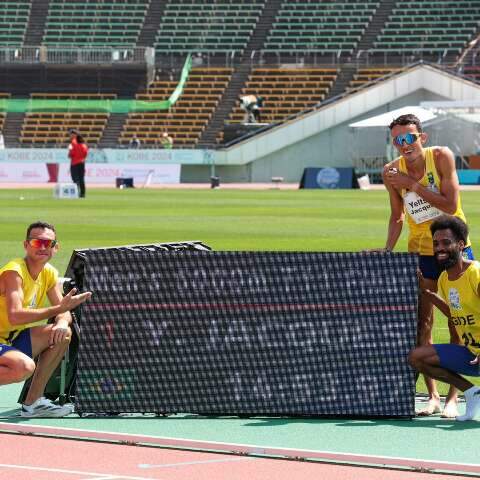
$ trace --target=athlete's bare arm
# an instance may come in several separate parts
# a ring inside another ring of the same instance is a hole
[[[399,191],[391,182],[391,178],[398,174],[398,160],[394,160],[385,166],[382,174],[383,182],[389,194],[390,207],[391,211],[388,226],[387,240],[386,241],[385,249],[390,251],[394,249],[402,230],[404,221],[404,212],[403,201]]]
[[[22,325],[50,318],[64,313],[75,308],[92,296],[90,291],[75,296],[76,289],[73,289],[56,304],[49,307],[29,309],[23,307],[23,301],[24,297],[21,277],[14,271],[6,271],[1,275],[0,288],[1,292],[4,293],[6,300],[7,313],[9,321],[12,325]]]
[[[414,179],[404,173],[398,172],[389,175],[390,184],[398,190],[407,189],[416,193],[433,206],[448,214],[454,214],[457,207],[459,192],[459,185],[458,178],[455,166],[455,160],[452,151],[447,147],[437,147],[434,152],[435,165],[441,181],[440,192],[435,192],[421,185]]]

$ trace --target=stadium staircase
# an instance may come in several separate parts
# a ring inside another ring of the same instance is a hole
[[[251,37],[249,42],[243,53],[241,61],[234,71],[230,82],[219,105],[205,130],[199,140],[198,148],[211,148],[216,146],[219,135],[223,130],[225,119],[238,103],[238,99],[251,71],[251,62],[259,53],[267,37],[269,31],[275,19],[276,14],[282,4],[282,0],[266,0],[262,14]]]
[[[275,20],[276,15],[282,4],[282,0],[266,0],[264,9],[251,38],[249,43],[246,48],[243,56],[242,63],[246,63],[250,61],[253,54],[258,55],[263,46],[263,45],[267,38],[269,32]]]
[[[382,0],[373,17],[365,33],[357,46],[353,54],[353,59],[361,61],[362,60],[361,53],[374,47],[374,43],[384,27],[396,3],[396,0]]]
[[[342,66],[336,79],[326,98],[332,98],[337,96],[343,93],[347,90],[348,86],[354,77],[358,67],[352,64],[348,63]]]
[[[19,139],[21,135],[22,126],[24,121],[25,115],[24,113],[13,113],[9,112],[7,115],[4,123],[3,132],[5,146],[9,148],[16,148],[20,147]]]
[[[155,0],[150,2],[150,4],[145,16],[145,20],[141,31],[140,32],[137,46],[142,47],[151,47],[155,41],[156,34],[159,28],[164,10],[168,0]]]
[[[383,0],[379,5],[365,33],[360,40],[352,54],[351,60],[356,63],[344,63],[335,82],[329,93],[327,98],[333,98],[345,92],[351,84],[357,72],[357,65],[362,62],[362,53],[372,48],[377,37],[380,33],[396,3],[396,0]]]
[[[239,96],[243,86],[248,78],[250,70],[250,66],[247,62],[246,64],[240,64],[233,73],[228,86],[212,118],[202,134],[197,145],[197,148],[211,148],[216,146],[216,139],[219,133],[223,130],[225,117],[226,119],[229,113],[234,107],[238,101]]]
[[[118,147],[118,140],[119,138],[127,118],[127,114],[115,113],[111,113],[109,117],[102,136],[98,145],[99,148],[113,148]]]
[[[48,13],[49,0],[32,0],[30,14],[24,41],[24,45],[33,46],[37,46],[41,44],[44,30]]]

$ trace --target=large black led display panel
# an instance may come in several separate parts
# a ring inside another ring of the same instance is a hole
[[[408,254],[374,253],[208,252],[110,251],[106,250],[86,251],[84,288],[93,292],[91,300],[83,306],[77,383],[76,408],[79,413],[137,412],[251,415],[364,416],[414,416],[415,377],[407,362],[408,351],[415,345],[417,303],[416,256]]]

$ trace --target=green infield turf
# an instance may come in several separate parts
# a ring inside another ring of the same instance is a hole
[[[201,240],[217,250],[354,251],[384,246],[389,212],[388,194],[384,191],[337,190],[239,190],[217,189],[212,190],[138,189],[89,189],[86,199],[66,200],[54,199],[50,189],[0,190],[0,212],[2,228],[0,258],[2,264],[11,258],[23,254],[22,242],[27,225],[39,219],[55,224],[61,248],[52,262],[63,274],[73,249],[80,248],[189,240]],[[480,194],[465,190],[462,194],[463,206],[469,222],[474,253],[480,254],[476,241],[480,236]],[[444,318],[438,318],[435,331],[436,341],[447,341],[448,332]],[[396,250],[406,251],[406,226]],[[419,383],[419,389],[424,390],[424,386]]]

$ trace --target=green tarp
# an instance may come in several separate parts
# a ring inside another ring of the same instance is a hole
[[[38,112],[96,112],[117,113],[144,112],[162,110],[167,110],[174,105],[182,93],[185,84],[188,78],[192,64],[191,57],[189,54],[182,70],[180,81],[171,95],[168,100],[156,101],[150,101],[123,99],[115,99],[111,100],[105,99],[100,100],[86,99],[0,99],[0,111],[7,112],[23,113]]]

